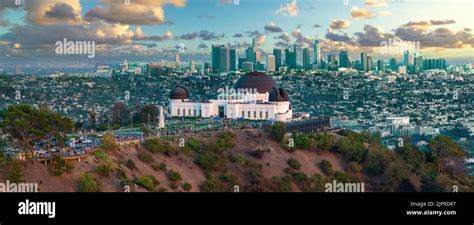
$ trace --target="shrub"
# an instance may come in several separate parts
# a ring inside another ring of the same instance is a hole
[[[128,159],[126,163],[126,165],[128,168],[134,170],[132,169],[136,169],[136,166],[134,161],[130,159]]]
[[[333,173],[332,164],[327,160],[321,160],[323,161],[319,162],[319,167],[324,174],[328,176],[331,176]]]
[[[215,170],[219,169],[220,167],[225,165],[225,162],[222,161],[222,157],[219,155],[213,152],[211,152],[210,151],[199,155],[197,159],[197,164],[206,171]]]
[[[94,152],[94,156],[105,162],[109,162],[109,159],[105,152],[101,150],[97,150]]]
[[[295,170],[299,170],[301,168],[301,164],[295,159],[294,158],[290,158],[290,160],[289,158],[287,162],[289,166],[289,167]]]
[[[189,138],[187,141],[186,145],[184,145],[194,151],[199,151],[201,147],[201,144],[198,140],[193,138]]]
[[[105,163],[101,164],[97,166],[95,172],[103,176],[110,176],[108,175],[112,172],[112,168],[110,164],[108,163]]]
[[[119,146],[116,141],[115,137],[110,133],[106,133],[102,138],[101,150],[102,149],[104,149],[106,151],[114,150],[119,148]]]
[[[241,168],[246,164],[246,160],[245,157],[240,154],[235,154],[230,157],[231,162],[235,163],[239,168]]]
[[[159,171],[157,170],[166,171],[167,169],[166,164],[162,162],[161,163],[153,164],[152,167],[154,170]]]
[[[169,142],[165,141],[166,142],[161,142],[161,140],[157,138],[152,138],[144,141],[143,146],[149,151],[153,153],[159,152],[168,155],[172,155],[177,153],[176,149],[173,148],[173,146],[171,146]]]
[[[352,174],[359,174],[362,170],[362,168],[360,164],[356,162],[352,161],[354,162],[350,162],[347,166],[347,171]]]
[[[18,160],[14,160],[11,162],[11,166],[7,174],[6,178],[12,183],[22,183],[23,181],[23,168],[21,162]]]
[[[171,182],[169,185],[171,189],[176,190],[178,187],[177,183],[175,182]]]
[[[54,155],[54,159],[51,164],[51,169],[50,171],[53,175],[58,176],[59,176],[66,172],[67,173],[71,173],[73,169],[73,165],[60,157],[61,156],[56,155],[55,157]]]
[[[310,145],[311,147],[312,140],[311,138],[304,134],[296,134],[294,138],[294,143],[296,148],[301,149],[309,149]]]
[[[150,163],[154,161],[153,157],[149,154],[145,152],[140,151],[139,150],[138,155],[139,160],[145,163]]]
[[[151,176],[141,176],[135,179],[133,182],[138,185],[142,187],[143,187],[149,191],[153,191],[156,185],[159,185],[159,181],[153,176],[149,175]]]
[[[100,190],[99,184],[97,182],[91,175],[90,173],[85,173],[79,177],[79,188],[81,192],[99,192]]]
[[[120,181],[120,185],[123,186],[131,184],[131,183],[126,174],[122,169],[118,169],[117,171],[117,175]]]
[[[173,181],[177,181],[181,180],[181,176],[178,172],[172,170],[168,171],[167,176],[167,177],[169,180],[175,182]]]
[[[184,190],[189,192],[192,188],[192,185],[189,183],[186,183],[182,184],[183,191]]]
[[[273,138],[279,142],[281,142],[282,141],[284,137],[286,132],[285,133],[284,124],[281,122],[276,122],[270,129],[270,133]]]
[[[158,192],[167,192],[167,189],[163,187],[160,187],[158,190]]]

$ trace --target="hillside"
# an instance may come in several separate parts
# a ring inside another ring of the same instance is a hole
[[[351,132],[341,136],[334,134],[294,135],[296,148],[285,148],[288,138],[279,143],[268,131],[253,129],[207,134],[192,135],[184,137],[184,145],[180,145],[181,140],[177,138],[148,139],[145,143],[130,144],[118,147],[114,142],[80,161],[58,162],[47,166],[42,163],[22,162],[23,170],[22,180],[26,182],[38,182],[40,192],[69,192],[90,191],[113,192],[175,191],[208,192],[216,191],[231,192],[237,184],[240,191],[281,191],[285,192],[314,191],[325,191],[325,184],[335,181],[346,183],[365,183],[365,191],[449,191],[452,185],[459,185],[461,190],[472,190],[472,180],[467,175],[444,171],[432,179],[427,176],[434,168],[422,153],[414,152],[410,149],[394,153],[375,144],[368,144],[369,140],[363,141],[362,136]],[[5,181],[13,169],[11,163],[1,166],[0,180]]]

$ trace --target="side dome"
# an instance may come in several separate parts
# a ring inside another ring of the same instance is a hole
[[[234,89],[239,90],[237,89],[242,89],[255,90],[255,88],[257,92],[262,94],[266,92],[271,92],[272,88],[277,87],[277,86],[274,80],[269,76],[264,73],[256,72],[252,72],[241,76],[237,81],[234,86]]]
[[[187,88],[183,86],[177,85],[174,90],[170,93],[170,99],[189,99],[189,92]]]
[[[289,101],[289,97],[287,93],[284,89],[280,88],[276,88],[274,87],[270,93],[269,96],[269,102],[287,102]]]

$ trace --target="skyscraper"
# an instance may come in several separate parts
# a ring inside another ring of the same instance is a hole
[[[276,48],[273,50],[273,54],[275,57],[275,69],[278,70],[279,70],[279,69],[282,65],[282,50],[278,48]]]
[[[371,71],[373,67],[373,61],[371,57],[369,56],[367,56],[367,71],[365,72]]]
[[[360,58],[361,63],[360,70],[366,72],[368,72],[368,62],[366,53],[362,52],[361,53],[361,60]]]
[[[226,47],[222,47],[221,49],[220,47],[220,72],[226,72],[230,71],[230,48]]]
[[[408,66],[409,64],[409,51],[407,50],[405,51],[404,52],[404,56],[403,65]]]
[[[15,68],[16,72],[15,70],[16,75],[21,75],[22,74],[22,70],[21,65],[16,65]]]
[[[236,71],[236,50],[234,49],[230,49],[230,71]]]
[[[230,49],[230,48],[223,45],[213,45],[212,48],[212,64],[213,72],[216,73],[228,72],[231,70],[231,66],[235,67],[235,49]],[[231,56],[231,52],[233,51],[234,56],[232,58]],[[234,62],[232,65],[232,61]]]
[[[414,67],[413,71],[416,75],[417,74],[423,71],[423,60],[421,54],[422,53],[416,52],[415,51],[414,58]]]
[[[392,71],[396,71],[397,69],[397,62],[395,58],[390,58],[389,64],[390,68]]]
[[[384,61],[382,59],[378,59],[380,60],[377,60],[377,70],[380,71],[384,71]]]
[[[328,66],[332,66],[336,65],[336,59],[335,54],[329,54],[327,57]]]
[[[275,68],[276,70],[275,65],[276,67],[275,62],[275,58],[277,58],[273,55],[268,55],[267,58],[267,71],[270,72],[275,72]]]
[[[314,63],[318,65],[318,69],[321,62],[321,54],[320,50],[319,41],[317,40],[315,40],[313,45],[314,55]]]
[[[309,48],[304,48],[303,51],[303,68],[306,70],[312,69],[311,68],[310,51]]]
[[[180,62],[180,55],[178,54],[175,55],[175,60],[176,66],[179,66]]]
[[[347,67],[345,68],[349,67],[349,60],[347,51],[341,51],[339,54],[339,66],[342,67]]]
[[[213,45],[212,48],[212,65],[213,71],[214,73],[218,73],[220,72],[220,68],[221,58],[220,60],[221,54],[221,48],[225,47],[223,46],[225,45]]]
[[[297,67],[297,49],[296,44],[292,45],[293,46],[286,49],[285,50],[285,63],[288,67],[290,69],[296,69]]]

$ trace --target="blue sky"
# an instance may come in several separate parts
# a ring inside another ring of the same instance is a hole
[[[144,60],[157,60],[161,57],[172,58],[177,51],[176,46],[181,43],[185,44],[186,52],[182,54],[183,59],[208,59],[211,44],[227,44],[237,48],[240,53],[255,37],[262,52],[269,52],[275,47],[283,47],[295,43],[303,47],[309,47],[311,42],[317,39],[322,43],[323,56],[345,49],[354,57],[363,51],[380,58],[388,58],[392,56],[381,55],[378,49],[381,41],[396,38],[407,41],[421,41],[421,49],[425,57],[443,57],[471,62],[474,54],[474,22],[472,0],[348,0],[348,5],[344,4],[344,0],[240,0],[239,5],[234,5],[232,0],[131,0],[131,5],[123,5],[120,0],[26,0],[21,7],[13,6],[4,0],[0,4],[0,51],[4,51],[4,60],[32,57],[54,58],[54,42],[65,37],[72,39],[97,41],[98,45],[98,56],[104,59],[129,57]],[[242,33],[242,38],[233,36]],[[269,26],[273,29],[264,29]]]

